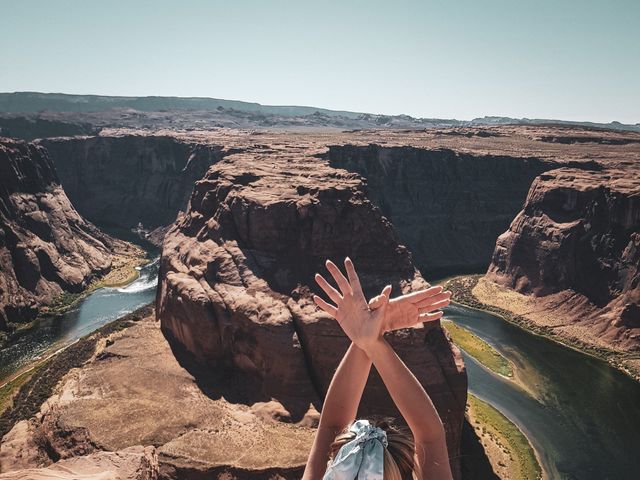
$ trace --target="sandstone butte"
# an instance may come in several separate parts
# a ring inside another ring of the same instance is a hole
[[[301,421],[311,408],[319,409],[332,375],[348,343],[335,321],[319,311],[310,298],[318,290],[312,276],[323,269],[325,258],[340,261],[349,254],[359,270],[366,295],[375,296],[387,282],[400,294],[428,286],[411,262],[409,251],[400,245],[391,225],[365,196],[358,176],[331,168],[326,161],[313,158],[314,151],[288,146],[231,155],[212,167],[195,187],[188,210],[165,236],[157,297],[157,314],[164,333],[197,364],[216,374],[230,397],[242,402],[278,400],[293,422]],[[418,329],[408,329],[389,337],[431,395],[445,425],[454,471],[459,471],[460,438],[466,399],[466,376],[460,355],[437,323]],[[361,405],[361,415],[394,415],[393,404],[380,380],[374,377]]]
[[[499,237],[485,279],[524,295],[513,295],[483,281],[473,291],[482,301],[517,313],[565,338],[585,345],[621,352],[640,353],[640,171],[637,160],[634,165],[588,170],[561,168],[542,174],[533,182],[522,211],[517,215],[506,232]],[[640,375],[640,359],[627,358],[621,364],[636,375]]]
[[[466,262],[489,263],[496,239],[521,209],[532,181],[559,168],[599,173],[617,169],[635,175],[640,135],[550,127],[499,127],[415,132],[372,131],[304,134],[223,130],[215,132],[159,132],[181,142],[208,146],[221,155],[195,187],[187,211],[180,216],[165,236],[156,311],[163,334],[150,317],[100,342],[94,356],[82,368],[70,371],[36,416],[17,423],[1,442],[0,455],[3,470],[20,478],[21,468],[40,467],[37,475],[49,475],[44,469],[92,472],[96,462],[135,478],[200,478],[209,475],[225,478],[297,478],[305,462],[320,404],[331,374],[347,342],[335,325],[312,305],[309,294],[315,290],[312,277],[327,257],[339,260],[345,255],[353,257],[369,295],[391,281],[396,294],[427,285],[414,266],[429,274],[429,261],[444,269],[459,267],[458,251]],[[454,471],[459,477],[459,445],[466,393],[466,377],[460,355],[436,324],[424,328],[402,331],[390,338],[433,396],[445,422]],[[378,378],[373,375],[360,413],[395,413]],[[154,152],[153,136],[139,132],[103,131],[104,142],[147,140],[148,151]],[[128,195],[121,185],[111,185],[114,195]],[[88,208],[79,196],[77,209]]]
[[[64,292],[79,293],[87,287],[91,280],[105,274],[111,270],[115,255],[134,255],[134,249],[128,244],[105,234],[81,217],[73,207],[60,184],[53,164],[44,148],[33,144],[0,138],[0,331],[7,331],[13,328],[12,324],[29,322],[36,317],[42,306],[50,304]]]

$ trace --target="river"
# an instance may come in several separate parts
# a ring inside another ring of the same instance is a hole
[[[640,479],[640,461],[636,456],[640,441],[640,385],[629,377],[600,360],[573,350],[519,328],[494,315],[452,304],[444,310],[447,318],[468,329],[493,346],[514,363],[525,390],[514,382],[494,374],[463,353],[467,367],[470,392],[496,407],[524,431],[540,455],[545,469],[553,479],[606,480]]]
[[[114,288],[106,287],[98,289],[79,301],[76,305],[58,318],[39,319],[34,327],[17,334],[10,345],[0,350],[0,385],[17,372],[45,356],[72,343],[103,325],[154,301],[157,283],[158,257],[148,264],[140,268],[140,274],[137,280],[122,288]]]

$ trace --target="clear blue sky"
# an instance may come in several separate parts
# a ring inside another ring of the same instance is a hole
[[[640,0],[520,0],[312,1],[197,1],[0,0],[0,91],[34,91],[138,96],[147,95],[200,96],[253,101],[265,104],[307,105],[366,112],[463,119],[489,115],[640,123]]]

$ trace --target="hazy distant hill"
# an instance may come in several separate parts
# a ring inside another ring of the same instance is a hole
[[[60,112],[97,112],[115,109],[132,109],[140,111],[179,110],[217,110],[221,108],[286,116],[299,116],[308,115],[318,112],[329,115],[356,118],[362,113],[331,110],[313,107],[301,106],[269,106],[248,102],[210,98],[192,97],[160,97],[156,96],[138,97],[105,96],[95,95],[79,95],[55,93],[23,92],[14,93],[0,93],[0,111],[8,113],[34,113],[44,110]]]
[[[522,124],[550,124],[634,131],[640,131],[640,124],[631,125],[614,122],[609,123],[581,122],[546,119],[517,119],[506,117],[490,116],[464,121],[450,119],[416,118],[405,115],[385,115],[333,110],[306,106],[273,106],[241,101],[196,97],[161,97],[157,96],[131,97],[29,92],[0,93],[0,117],[14,121],[14,117],[26,115],[29,122],[43,121],[91,124],[95,126],[125,126],[207,128],[223,126],[245,128],[257,127],[300,128],[419,128]],[[6,130],[14,125],[4,125],[0,126]],[[137,118],[131,118],[136,112],[141,112]]]

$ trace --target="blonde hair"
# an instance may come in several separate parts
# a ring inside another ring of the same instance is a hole
[[[392,418],[382,418],[380,419],[369,420],[371,424],[384,430],[387,435],[388,446],[384,450],[384,480],[412,480],[415,478],[420,478],[414,460],[415,447],[413,438],[408,428],[396,426]],[[329,458],[330,463],[342,446],[355,438],[355,433],[349,431],[349,425],[342,432],[338,434],[330,447]]]

